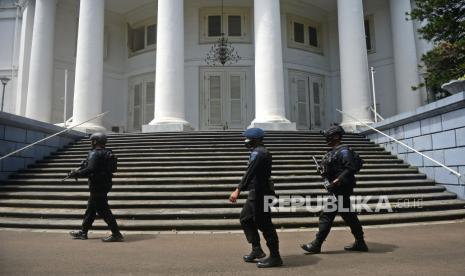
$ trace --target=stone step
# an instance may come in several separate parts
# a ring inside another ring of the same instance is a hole
[[[121,177],[116,177],[113,179],[113,183],[143,183],[162,184],[175,183],[180,184],[185,183],[189,184],[224,183],[239,183],[241,179],[240,175],[235,177],[223,176],[209,177],[204,175],[196,177],[192,176],[177,176],[173,177],[172,175],[168,174],[164,176],[152,177],[131,177],[127,178]],[[413,174],[395,174],[357,175],[357,181],[363,181],[374,180],[379,181],[384,180],[417,179],[425,179],[426,175],[418,173]],[[288,176],[273,176],[273,182],[277,183],[286,182],[322,182],[320,175],[290,175]],[[60,183],[61,181],[66,175],[56,175],[55,178],[37,178],[31,179],[27,178],[21,179],[16,179],[12,178],[2,182],[3,184],[12,183]],[[77,182],[83,183],[87,183],[88,180],[80,178]],[[74,182],[74,180],[70,178],[69,182]]]
[[[162,158],[196,157],[200,158],[202,157],[213,158],[218,157],[227,159],[237,157],[243,158],[247,160],[249,156],[249,152],[235,152],[214,151],[210,152],[173,152],[161,153],[157,152],[133,153],[126,153],[118,154],[118,160],[127,160],[130,158],[142,158],[146,157],[153,158],[157,158],[164,157]],[[272,152],[273,159],[280,158],[283,156],[290,156],[302,158],[302,157],[311,159],[313,155],[317,156],[318,155],[322,156],[326,153],[322,151],[286,151],[284,152]],[[389,152],[365,151],[361,151],[359,154],[361,158],[395,158]],[[87,154],[69,154],[65,153],[63,154],[51,155],[44,158],[46,159],[61,160],[78,158],[82,159],[86,158]]]
[[[166,200],[162,199],[144,200],[124,200],[110,199],[109,202],[112,209],[123,208],[172,208],[176,209],[189,208],[241,208],[246,199],[240,198],[236,204],[231,204],[228,200],[222,199],[196,199],[188,200],[170,199]],[[87,204],[87,197],[80,200],[73,200],[51,199],[47,200],[39,199],[22,199],[0,198],[0,206],[9,207],[40,208],[85,208]],[[447,192],[431,193],[394,194],[384,196],[391,202],[395,202],[399,204],[405,203],[435,200],[449,200],[458,198],[454,193]],[[381,196],[373,195],[368,203],[378,202]]]
[[[134,145],[143,146],[161,146],[165,147],[178,146],[187,146],[185,145],[193,146],[197,145],[210,146],[214,145],[219,146],[218,145],[244,147],[243,138],[239,139],[229,140],[221,140],[219,141],[214,139],[210,140],[175,140],[171,141],[159,140],[161,141],[153,140],[141,140],[137,141],[133,140],[119,141],[108,142],[107,147],[113,148],[117,147],[136,146]],[[282,144],[295,145],[304,144],[310,146],[319,146],[324,149],[327,149],[327,143],[321,140],[295,139],[289,139],[287,140],[267,140],[265,145],[284,145]],[[359,139],[344,141],[348,146],[353,146],[376,145],[368,140]],[[89,141],[82,141],[75,144],[69,145],[64,148],[69,149],[80,148],[87,149],[91,146]]]
[[[227,230],[240,229],[239,219],[217,219],[207,220],[203,219],[161,220],[143,220],[121,219],[117,221],[122,231],[178,231],[187,230],[191,231],[196,230]],[[431,221],[462,219],[465,217],[465,209],[454,209],[449,210],[418,212],[395,213],[360,215],[359,217],[362,224],[369,225]],[[4,227],[36,229],[79,229],[82,223],[82,219],[48,219],[32,218],[28,219],[20,218],[16,218],[0,217],[0,227]],[[272,220],[278,228],[291,228],[314,227],[318,225],[318,217],[292,217],[290,218],[276,218]],[[101,220],[97,220],[94,224],[93,230],[108,230],[106,224]],[[336,226],[345,225],[339,215],[335,220],[334,225]]]
[[[217,166],[213,165],[208,165],[202,166],[194,165],[188,166],[188,164],[181,166],[164,166],[161,164],[158,166],[136,167],[123,166],[119,162],[118,172],[131,172],[154,171],[218,171],[225,170],[225,168],[233,170],[242,170],[243,173],[247,166],[243,161],[241,165],[230,165],[226,166],[222,165]],[[376,171],[381,170],[395,170],[412,169],[417,171],[417,168],[412,168],[407,164],[364,164],[363,168],[360,172]],[[20,170],[19,173],[49,173],[53,172],[62,173],[68,173],[70,170],[75,168],[75,166],[69,165],[68,166],[56,167],[57,166],[37,167]],[[273,164],[273,173],[289,169],[314,171],[316,170],[316,166],[312,164],[276,165]]]
[[[109,194],[109,198],[121,200],[136,200],[159,199],[183,199],[187,200],[194,199],[228,199],[231,191],[216,191],[188,192],[184,191],[180,192],[122,192],[114,191]],[[88,192],[63,192],[37,191],[33,192],[21,191],[6,191],[0,190],[0,198],[47,199],[84,199],[88,198]],[[440,186],[409,186],[405,187],[395,187],[355,188],[355,195],[386,195],[412,193],[435,193],[445,191],[445,188]],[[322,189],[309,189],[277,190],[276,195],[291,195],[312,196],[325,195],[328,193]],[[246,196],[247,192],[243,192],[243,195]]]
[[[206,171],[197,171],[193,170],[189,171],[173,171],[151,172],[146,171],[144,172],[117,172],[113,174],[114,178],[125,177],[173,177],[180,176],[184,177],[197,176],[208,176],[212,177],[233,176],[241,177],[244,173],[245,168],[241,170],[233,170],[227,167],[221,171],[219,170],[210,172]],[[387,174],[391,175],[394,174],[413,174],[418,173],[418,170],[414,168],[404,168],[400,169],[365,169],[360,171],[357,175],[364,175]],[[50,173],[45,172],[33,173],[27,172],[29,173],[19,173],[10,177],[13,179],[36,178],[50,178],[62,176],[62,174]],[[307,170],[273,170],[272,176],[305,175],[318,175],[316,170],[311,171]]]
[[[237,186],[237,184],[182,184],[160,185],[143,185],[137,184],[119,183],[113,185],[112,192],[136,192],[175,191],[183,192],[193,191],[233,191]],[[17,185],[2,185],[2,191],[51,191],[86,192],[88,191],[88,187],[87,183],[62,182],[60,183],[49,183],[45,184],[25,183],[21,183]],[[435,186],[435,182],[424,178],[424,180],[400,180],[378,181],[361,181],[357,183],[357,187],[391,187],[420,186]],[[309,189],[307,188],[321,189],[322,182],[315,182],[311,183],[281,183],[275,184],[275,190],[298,189]]]
[[[202,156],[196,155],[188,156],[190,155],[180,156],[170,156],[162,155],[160,156],[136,157],[118,157],[118,162],[126,162],[133,161],[131,162],[150,161],[175,161],[173,160],[182,161],[190,161],[192,162],[214,160],[241,160],[246,163],[248,159],[248,155],[227,156],[219,155],[215,156],[209,155]],[[307,160],[312,163],[311,156],[307,155],[273,155],[273,161],[282,159],[287,160],[291,159],[298,160]],[[49,157],[38,162],[40,163],[76,162],[80,163],[84,158],[51,158]],[[373,160],[393,160],[391,159],[400,160],[396,157],[391,155],[386,154],[384,155],[360,155],[367,163]]]
[[[248,158],[250,153],[245,151],[241,152],[225,151],[198,152],[190,151],[182,151],[178,152],[172,151],[168,151],[164,153],[160,152],[154,152],[146,151],[148,152],[130,153],[126,153],[118,154],[118,159],[126,160],[129,158],[153,157],[151,158],[160,157],[211,157],[209,158],[218,157],[222,158],[233,157],[237,157]],[[273,159],[278,158],[282,156],[304,156],[310,159],[312,155],[318,155],[322,156],[326,153],[323,151],[298,151],[281,151],[271,152],[273,156]],[[363,158],[374,157],[392,157],[389,152],[383,151],[358,151],[359,155]],[[63,153],[59,154],[51,155],[44,159],[52,159],[56,160],[60,159],[82,158],[80,159],[86,158],[87,154],[76,154]]]
[[[193,144],[187,144],[171,145],[167,146],[163,144],[155,144],[148,147],[146,146],[141,146],[137,144],[127,144],[123,146],[114,148],[113,151],[118,152],[144,150],[186,150],[209,151],[213,149],[236,150],[246,150],[243,146],[243,142],[235,144],[210,144],[206,145],[200,144],[199,145]],[[328,150],[329,148],[324,143],[316,144],[305,143],[295,144],[286,144],[267,144],[266,146],[270,151],[294,149],[307,149]],[[383,151],[385,149],[375,144],[361,143],[363,144],[348,144],[353,150],[364,150],[366,149]],[[57,150],[57,152],[87,152],[89,149],[88,144],[87,147],[74,148],[70,146]]]
[[[130,161],[132,160],[124,161],[118,160],[118,167],[155,166],[186,166],[199,165],[206,166],[223,164],[224,166],[233,165],[242,165],[247,164],[247,160],[244,158],[240,158],[233,160],[218,160],[210,158],[206,158],[201,160],[176,160],[176,161],[165,159],[159,162],[157,158],[152,161]],[[76,168],[83,159],[73,159],[73,161],[53,160],[48,160],[41,160],[36,163],[29,166],[31,168],[58,167],[65,167]],[[408,165],[403,160],[391,158],[392,159],[366,159],[363,167],[370,165]],[[305,159],[283,159],[273,160],[273,166],[278,165],[315,165],[312,159],[307,158]]]
[[[238,218],[241,211],[239,208],[209,208],[183,209],[163,209],[159,208],[155,209],[145,209],[141,208],[135,209],[115,209],[111,210],[117,219],[157,220],[170,219],[211,219]],[[465,201],[459,200],[443,200],[439,201],[435,201],[419,202],[410,204],[383,202],[384,206],[376,203],[366,204],[370,209],[361,208],[359,214],[368,214],[379,208],[377,213],[421,212],[437,210],[441,210],[460,209],[465,207]],[[45,219],[55,218],[60,219],[82,219],[84,210],[80,209],[71,209],[45,208],[40,209],[34,208],[26,208],[0,207],[0,217],[42,218]],[[298,207],[294,208],[284,207],[278,207],[272,212],[274,217],[278,218],[308,216],[306,217],[318,216],[321,211],[322,207],[315,205],[306,207]]]

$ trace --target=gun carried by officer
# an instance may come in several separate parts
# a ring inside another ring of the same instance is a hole
[[[327,178],[327,177],[324,176],[324,170],[320,165],[317,160],[315,156],[312,156],[312,158],[316,166],[318,174],[319,173],[323,179],[323,186],[328,193],[330,194],[331,198],[335,201],[337,201],[337,197],[336,197],[332,188],[334,188],[333,187]]]
[[[63,182],[73,177],[73,172],[77,171],[86,167],[87,167],[87,162],[85,161],[81,161],[81,162],[80,166],[76,169],[75,169],[68,173],[68,174],[65,178],[61,180]],[[78,177],[75,176],[74,178],[76,182],[78,181]]]

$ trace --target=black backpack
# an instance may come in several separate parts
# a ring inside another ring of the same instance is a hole
[[[110,150],[107,149],[105,152],[104,156],[105,164],[105,171],[110,174],[112,174],[116,172],[117,170],[117,158],[115,154]]]
[[[354,162],[355,168],[354,168],[356,173],[360,171],[362,169],[364,162],[364,161],[357,152],[356,152],[351,148],[347,146],[345,146],[338,150],[338,153],[346,149],[350,151],[354,159]]]

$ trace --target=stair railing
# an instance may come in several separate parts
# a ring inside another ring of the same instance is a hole
[[[426,155],[413,148],[408,145],[385,133],[363,122],[357,118],[345,112],[338,109],[336,109],[338,112],[356,121],[366,127],[382,135],[404,147],[416,153],[447,170],[450,173],[454,175],[458,178],[459,185],[462,185],[464,179],[464,175],[461,174],[457,171]]]
[[[109,112],[104,112],[92,118],[75,125],[68,127],[70,128],[65,128],[65,129],[61,131],[49,136],[35,142],[22,148],[0,157],[0,160],[2,160],[13,155],[18,153],[24,150],[32,147],[36,145],[37,144],[41,143],[50,139],[61,134],[71,130],[83,124],[96,119],[102,117],[108,113]]]
[[[375,122],[378,122],[378,118],[379,119],[382,121],[385,119],[378,113],[377,112],[371,105],[369,108],[369,110],[374,114]]]

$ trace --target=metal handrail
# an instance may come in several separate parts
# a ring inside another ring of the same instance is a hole
[[[377,112],[371,105],[369,108],[369,110],[373,112],[374,116],[382,120],[382,121],[385,120],[382,116],[378,113]]]
[[[56,136],[57,136],[83,124],[96,119],[100,117],[102,117],[108,113],[109,112],[104,112],[92,118],[80,123],[65,129],[59,132],[42,139],[35,142],[22,148],[12,152],[8,154],[1,157],[0,156],[0,160],[2,160],[13,155],[22,151],[35,145],[45,141]]]
[[[345,112],[338,109],[336,109],[338,112],[356,121],[361,124],[382,135],[397,143],[410,150],[424,157],[434,163],[442,167],[447,170],[452,174],[453,174],[458,177],[460,184],[460,180],[463,180],[464,175],[461,174],[455,170],[454,170],[434,159],[422,153],[402,142],[389,135],[388,135],[381,131],[365,123],[353,116]]]

